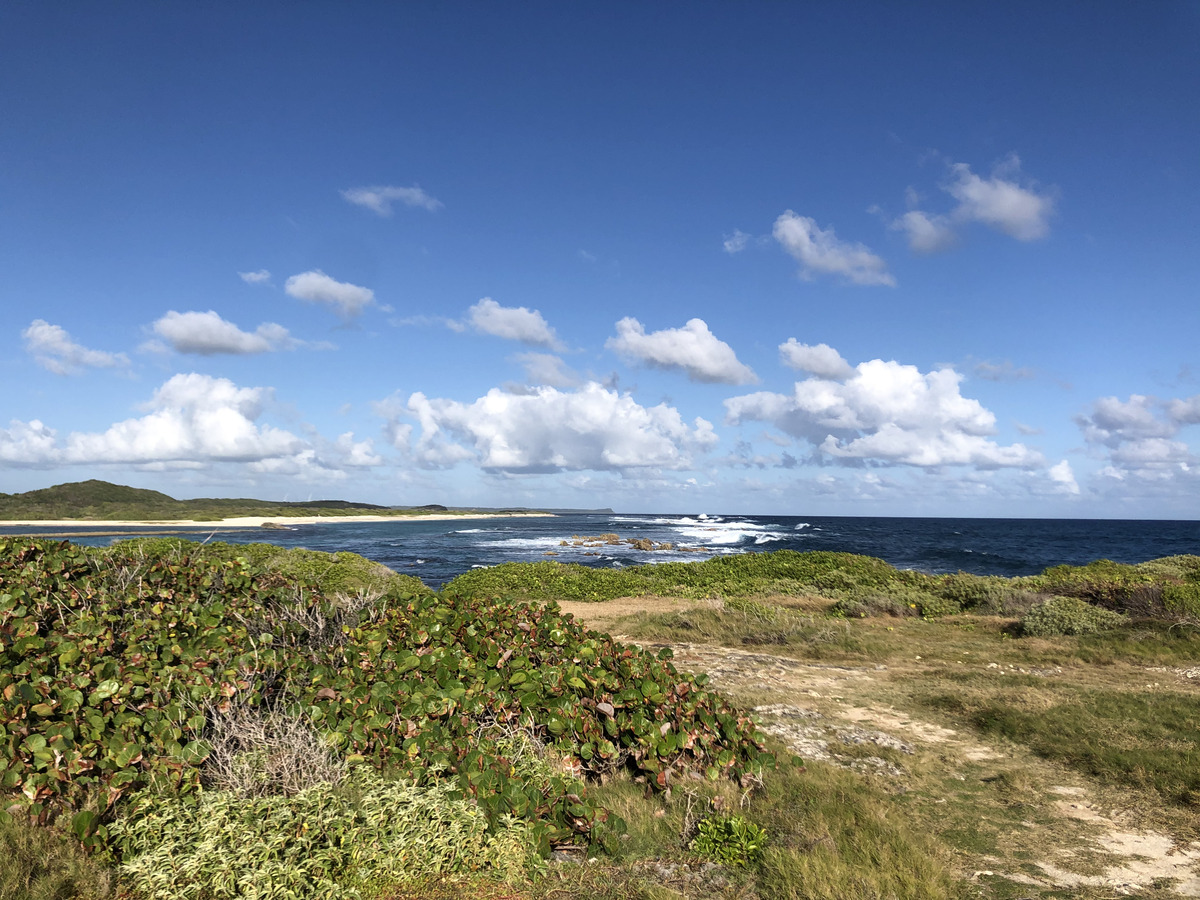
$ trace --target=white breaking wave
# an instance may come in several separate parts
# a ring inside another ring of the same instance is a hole
[[[788,536],[782,533],[768,533],[759,535],[754,538],[754,544],[763,544],[785,540]]]

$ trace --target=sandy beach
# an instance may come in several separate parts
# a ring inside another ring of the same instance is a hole
[[[0,529],[27,527],[66,529],[77,528],[172,528],[218,529],[239,528],[261,528],[268,523],[282,526],[399,521],[427,521],[508,518],[553,517],[551,513],[494,513],[483,512],[464,514],[438,513],[414,515],[301,516],[245,516],[206,521],[182,520],[110,520],[88,519],[36,520],[18,520],[0,521]]]

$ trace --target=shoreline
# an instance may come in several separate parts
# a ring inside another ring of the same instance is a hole
[[[398,521],[451,521],[499,518],[542,518],[555,517],[550,513],[432,513],[415,515],[293,516],[246,516],[207,521],[183,520],[112,520],[90,519],[26,520],[0,521],[0,530],[28,527],[64,529],[93,528],[216,529],[261,528],[268,523],[282,527],[334,523],[364,523]]]

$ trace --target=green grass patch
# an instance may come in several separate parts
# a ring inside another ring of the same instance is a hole
[[[59,829],[40,827],[26,823],[0,823],[0,900],[104,900],[113,896],[114,877],[103,861],[86,853],[75,839]]]
[[[1110,786],[1133,786],[1156,793],[1167,805],[1200,810],[1200,699],[1192,694],[1166,690],[1140,691],[1064,688],[1048,684],[1044,678],[1005,678],[1005,685],[990,695],[982,691],[969,695],[945,692],[927,697],[929,705],[962,715],[979,731],[1026,746],[1040,756],[1058,762]]]
[[[737,601],[732,600],[718,605],[697,604],[688,609],[652,614],[644,613],[622,623],[622,631],[641,640],[660,642],[706,643],[772,653],[803,656],[814,659],[851,659],[864,657],[866,653],[863,637],[847,622],[839,619],[803,613],[782,607],[756,604],[759,608],[744,609]]]

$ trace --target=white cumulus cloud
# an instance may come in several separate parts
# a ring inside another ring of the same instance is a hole
[[[1080,495],[1080,489],[1068,460],[1065,459],[1047,469],[1047,474],[1056,487],[1060,492],[1072,495]]]
[[[630,361],[662,369],[677,369],[685,372],[690,380],[704,383],[749,384],[759,380],[752,369],[740,362],[730,346],[713,335],[704,321],[698,318],[691,319],[682,327],[646,333],[644,327],[636,318],[626,317],[616,323],[617,336],[607,339],[605,346]]]
[[[409,450],[419,464],[431,467],[447,466],[470,459],[485,469],[516,473],[657,468],[679,469],[690,466],[692,453],[709,449],[717,440],[710,423],[698,417],[689,427],[677,410],[664,404],[645,408],[629,397],[592,382],[575,391],[561,391],[545,385],[528,393],[516,394],[493,389],[470,404],[413,393],[405,405],[403,414],[416,420],[421,431],[414,441],[409,431],[394,426],[388,429],[401,449]]]
[[[264,283],[270,280],[271,274],[266,268],[255,271],[238,272],[239,277],[245,282],[249,284],[255,284]]]
[[[779,346],[780,355],[783,362],[790,367],[828,380],[842,380],[854,374],[855,370],[835,349],[823,343],[811,346],[797,342],[794,338],[790,338]]]
[[[36,419],[29,422],[11,420],[8,429],[0,429],[0,463],[7,465],[36,467],[50,465],[57,461],[59,453],[55,431]]]
[[[1180,425],[1200,424],[1200,394],[1184,399],[1173,399],[1167,405],[1167,411],[1172,421]]]
[[[957,242],[959,228],[977,222],[1021,241],[1034,241],[1049,234],[1049,221],[1055,210],[1053,194],[1039,191],[1037,187],[1021,177],[1019,156],[1012,154],[994,169],[990,177],[979,177],[966,163],[949,163],[949,177],[940,187],[958,203],[950,212],[939,214],[913,209],[891,222],[891,228],[906,233],[911,250],[920,253],[931,253],[946,249]],[[917,199],[915,193],[909,189],[910,203]]]
[[[100,433],[73,433],[68,436],[63,456],[64,461],[80,464],[119,463],[240,461],[245,462],[290,455],[304,449],[304,442],[297,436],[269,425],[256,423],[272,393],[268,388],[240,388],[230,380],[194,373],[175,375],[154,392],[146,415],[117,423]]]
[[[800,275],[806,279],[822,274],[841,276],[853,284],[895,286],[896,280],[888,271],[886,262],[862,244],[845,242],[837,238],[833,228],[821,229],[814,219],[799,215],[788,209],[776,219],[772,234],[783,248],[801,264]]]
[[[143,471],[244,467],[245,471],[285,475],[316,482],[343,479],[348,471],[380,465],[384,462],[370,440],[358,441],[350,431],[330,441],[306,426],[307,439],[262,421],[274,397],[270,387],[240,387],[229,380],[196,373],[176,374],[158,388],[143,408],[144,415],[117,422],[103,431],[70,433],[61,441],[54,429],[38,421],[12,421],[7,428],[0,428],[0,466],[49,468],[61,466],[134,466]]]
[[[1162,405],[1156,398],[1134,394],[1126,402],[1114,397],[1104,397],[1095,401],[1091,415],[1078,417],[1076,421],[1083,431],[1087,442],[1114,448],[1131,441],[1173,436],[1178,429],[1177,425],[1162,414]]]
[[[435,211],[443,206],[442,202],[428,194],[416,184],[410,187],[384,186],[377,186],[354,188],[341,191],[341,196],[350,203],[364,207],[384,217],[392,215],[393,203],[398,201],[406,206]]]
[[[364,308],[374,303],[374,293],[371,289],[349,283],[337,281],[320,270],[311,270],[288,278],[285,284],[285,290],[290,296],[309,302],[326,304],[333,307],[342,317],[349,318],[359,315]]]
[[[538,310],[531,310],[525,307],[505,307],[486,296],[467,310],[467,322],[477,332],[535,346],[542,346],[552,349],[562,349],[562,345],[553,329]]]
[[[953,225],[945,216],[932,215],[919,210],[911,210],[898,218],[891,223],[891,228],[905,232],[912,250],[919,253],[933,253],[947,249],[957,243],[958,237]]]
[[[990,469],[1002,467],[1037,468],[1045,464],[1040,454],[1019,443],[1003,447],[990,438],[995,429],[995,416],[977,401],[960,395],[961,375],[947,367],[922,374],[915,366],[877,359],[854,366],[853,374],[836,379],[815,376],[796,383],[792,395],[763,392],[725,400],[729,424],[761,420],[814,447],[814,455],[843,461],[926,467],[953,465]]]
[[[1001,231],[1020,241],[1030,241],[1044,237],[1049,231],[1049,219],[1054,210],[1053,198],[1019,183],[1020,159],[1014,154],[986,179],[974,174],[966,163],[958,163],[951,166],[952,179],[945,188],[960,204],[950,215],[956,220],[978,222]]]
[[[1125,400],[1110,396],[1095,400],[1090,414],[1078,416],[1075,420],[1088,444],[1108,461],[1101,473],[1115,480],[1170,482],[1180,477],[1195,478],[1200,459],[1189,444],[1179,438],[1180,431],[1187,426],[1200,424],[1200,397],[1164,401],[1151,396],[1134,394]]]
[[[214,311],[200,312],[196,311],[180,312],[172,310],[153,323],[152,328],[155,334],[164,339],[171,348],[179,353],[205,355],[226,354],[254,354],[278,350],[294,349],[301,343],[290,336],[287,328],[275,323],[263,323],[253,332],[243,331],[235,324],[224,319]]]
[[[86,368],[121,368],[129,365],[129,358],[123,353],[113,353],[86,348],[72,339],[68,332],[60,326],[49,323],[41,319],[35,319],[22,333],[26,348],[40,366],[56,374],[74,374]]]

